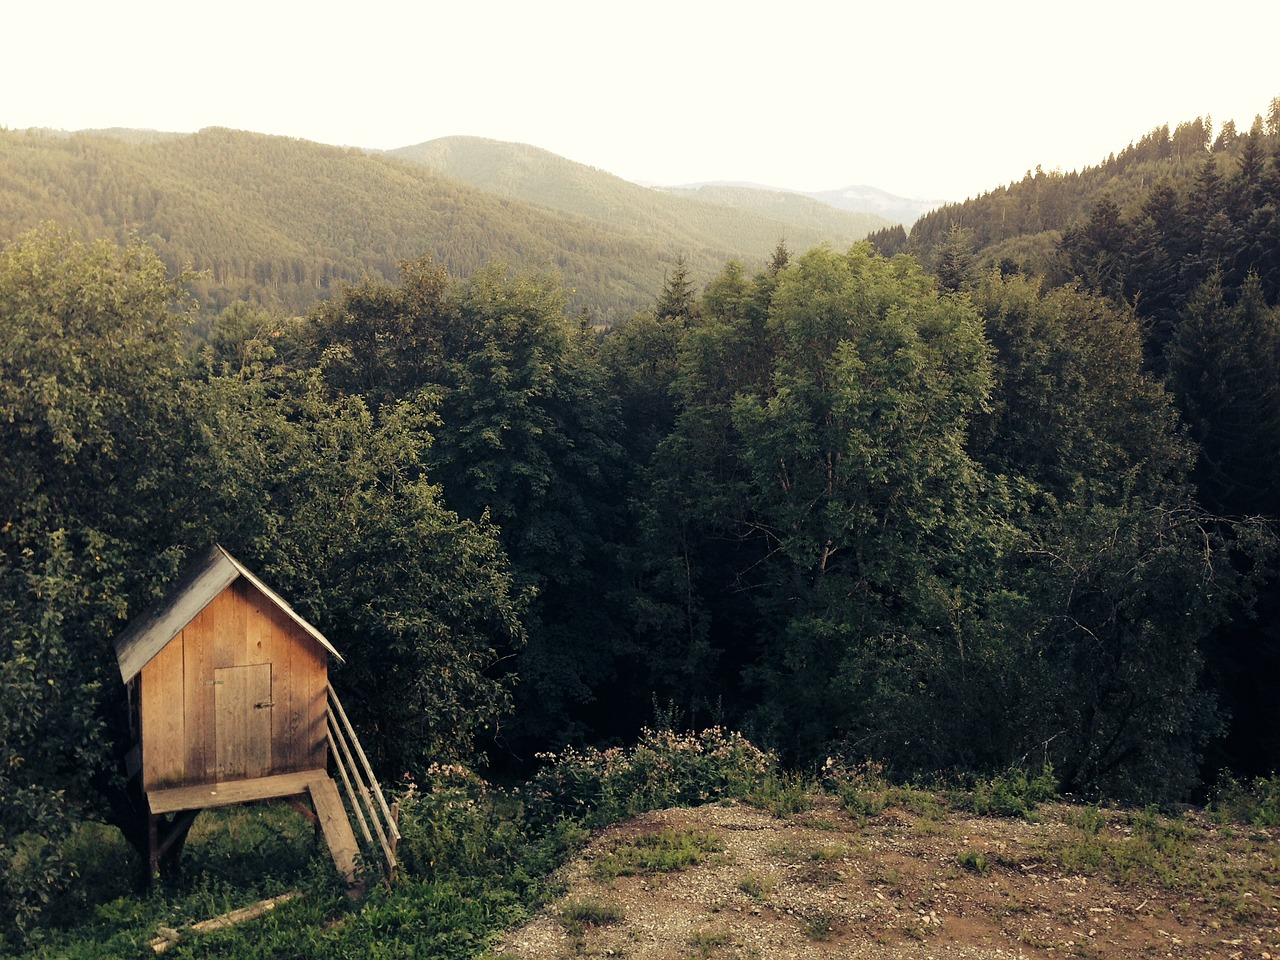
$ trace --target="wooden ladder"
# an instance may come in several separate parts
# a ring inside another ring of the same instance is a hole
[[[352,835],[352,822],[347,820],[345,811],[348,807],[366,846],[373,848],[376,839],[388,880],[394,877],[397,865],[396,847],[399,840],[398,817],[385,800],[372,768],[341,703],[331,684],[328,688],[328,743],[347,802],[346,809],[341,803],[334,780],[325,777],[328,786],[320,789],[332,789],[332,800],[336,805],[336,812],[341,813],[347,835]],[[317,804],[322,802],[313,788],[313,798]]]
[[[335,781],[327,776],[318,776],[309,782],[308,787],[315,813],[336,867],[351,890],[357,890],[362,886],[357,863],[359,848]]]

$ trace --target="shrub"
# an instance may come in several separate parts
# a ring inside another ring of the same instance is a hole
[[[1210,808],[1220,819],[1231,820],[1256,826],[1280,827],[1280,774],[1255,778],[1250,784],[1242,783],[1234,778],[1230,773],[1225,773],[1212,793]]]
[[[828,758],[822,772],[823,787],[838,796],[846,808],[855,816],[866,817],[876,816],[888,807],[895,806],[924,817],[938,817],[944,810],[939,795],[945,793],[945,807],[983,815],[1031,817],[1038,804],[1054,797],[1058,788],[1051,766],[1047,764],[1037,772],[1016,768],[990,778],[967,777],[946,787],[941,783],[931,790],[924,790],[910,784],[896,784],[890,780],[883,764],[869,760],[851,767],[836,759]]]
[[[1052,799],[1056,794],[1058,785],[1051,764],[1046,764],[1037,772],[1033,773],[1021,768],[1016,768],[990,778],[973,778],[963,787],[950,791],[950,802],[953,808],[967,810],[982,816],[1003,816],[1029,818],[1034,812],[1039,803]]]
[[[521,792],[497,789],[468,768],[455,764],[432,764],[427,773],[425,790],[412,781],[400,800],[400,842],[397,852],[402,870],[413,877],[458,880],[471,884],[508,886],[527,896],[535,885],[585,841],[586,831],[573,822],[562,818],[535,831],[529,824]]]
[[[691,806],[717,799],[733,798],[750,802],[752,797],[766,794],[765,787],[771,777],[778,781],[778,759],[772,754],[759,750],[740,734],[715,727],[697,733],[645,730],[633,750],[589,748],[539,756],[545,763],[529,784],[528,803],[540,821],[548,823],[563,818],[575,819],[591,827],[602,826],[642,812],[674,806]]]

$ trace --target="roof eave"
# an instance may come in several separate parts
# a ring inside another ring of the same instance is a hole
[[[123,682],[129,683],[157,653],[185,628],[215,598],[240,577],[246,579],[339,662],[346,662],[324,635],[294,610],[291,606],[223,548],[215,545],[177,580],[160,600],[148,607],[115,638],[114,645]]]

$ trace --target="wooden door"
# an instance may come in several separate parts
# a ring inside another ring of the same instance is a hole
[[[215,669],[215,755],[218,781],[254,778],[268,775],[271,767],[272,695],[271,663]]]

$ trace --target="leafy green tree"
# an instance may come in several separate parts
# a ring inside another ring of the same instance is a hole
[[[215,379],[205,390],[207,454],[201,493],[220,541],[236,554],[256,558],[260,573],[333,641],[347,662],[334,668],[334,680],[379,772],[392,778],[442,760],[472,760],[479,746],[511,712],[511,677],[492,673],[496,664],[523,644],[523,606],[499,544],[498,531],[484,519],[469,522],[445,507],[440,489],[429,480],[424,467],[432,439],[430,414],[414,403],[385,403],[375,417],[360,397],[330,399],[315,375],[307,375],[281,392],[270,391],[261,380]]]
[[[1029,278],[988,276],[973,290],[973,302],[984,320],[987,337],[993,348],[995,387],[988,407],[978,416],[972,450],[991,471],[1031,482],[1039,507],[1054,511],[1074,502],[1118,503],[1127,495],[1160,498],[1183,483],[1193,455],[1190,447],[1178,434],[1172,399],[1158,381],[1144,371],[1142,326],[1134,313],[1069,287],[1046,289],[1044,282]]]
[[[1170,395],[1143,369],[1142,331],[1134,314],[1067,287],[1044,292],[1039,283],[1022,278],[987,278],[973,293],[993,346],[996,389],[975,435],[974,452],[988,469],[1014,479],[1019,496],[1010,519],[1019,530],[1001,581],[1005,592],[998,605],[1012,681],[1004,688],[1024,740],[1020,753],[1039,747],[1068,787],[1139,797],[1178,795],[1196,783],[1199,759],[1222,724],[1204,674],[1206,647],[1238,584],[1217,526],[1193,501],[1187,479],[1195,452],[1179,431]]]
[[[582,719],[574,719],[621,680],[626,636],[616,628],[613,598],[621,585],[621,563],[617,547],[622,460],[617,412],[596,353],[595,337],[566,315],[564,293],[552,282],[536,276],[512,276],[496,265],[457,282],[425,259],[403,264],[400,285],[369,280],[314,310],[300,334],[297,366],[315,365],[328,388],[339,397],[360,397],[376,411],[407,401],[425,414],[418,427],[433,437],[423,456],[428,476],[442,488],[445,503],[467,520],[497,529],[514,574],[513,590],[531,600],[521,615],[528,642],[507,650],[509,670],[520,675],[518,722],[504,727],[498,745],[520,751],[582,734]]]
[[[287,377],[258,346],[252,363],[227,340],[204,349],[195,368],[185,354],[190,317],[180,285],[146,246],[82,245],[51,229],[21,237],[0,251],[0,433],[7,455],[0,464],[0,854],[3,935],[25,936],[74,875],[75,865],[62,859],[63,840],[81,818],[96,817],[117,825],[138,848],[146,850],[146,806],[123,772],[128,740],[124,694],[110,640],[174,579],[188,556],[219,540],[259,569],[344,650],[348,663],[338,678],[385,773],[444,757],[469,757],[510,706],[510,679],[493,675],[496,657],[517,648],[522,638],[518,597],[492,526],[460,519],[445,508],[423,472],[430,413],[415,405],[384,404],[376,417],[360,399],[328,400],[313,377]]]
[[[118,788],[113,761],[122,754],[123,698],[109,639],[150,595],[155,579],[171,576],[182,555],[171,548],[191,529],[183,508],[180,462],[195,433],[180,385],[184,374],[182,341],[189,319],[181,292],[154,253],[138,243],[122,249],[106,243],[84,246],[49,227],[19,238],[0,251],[0,446],[6,453],[0,460],[0,866],[4,927],[27,933],[39,911],[70,878],[75,866],[60,860],[59,843],[86,809],[106,816],[102,795]]]
[[[698,556],[712,642],[737,656],[752,677],[756,700],[755,723],[797,755],[811,756],[832,739],[878,728],[864,694],[907,684],[911,667],[867,654],[889,638],[919,631],[920,642],[932,649],[954,635],[959,615],[940,597],[957,586],[945,559],[962,543],[982,553],[981,486],[962,447],[967,421],[981,401],[987,378],[980,327],[963,303],[939,300],[932,279],[906,259],[888,264],[862,245],[843,255],[820,249],[757,281],[756,291],[730,270],[708,288],[711,322],[688,336],[679,387],[682,410],[677,430],[664,446],[659,491],[694,530],[722,548]]]
[[[1223,728],[1216,696],[1205,678],[1206,648],[1212,632],[1228,611],[1229,595],[1239,588],[1224,545],[1211,519],[1189,502],[1181,505],[1133,501],[1113,506],[1096,503],[1075,505],[1028,528],[1018,568],[1009,579],[1020,600],[1006,615],[1030,697],[1021,707],[1029,751],[1051,760],[1064,788],[1136,800],[1185,797],[1199,784],[1201,758]]]
[[[742,717],[740,671],[754,659],[752,612],[725,574],[750,564],[746,557],[759,551],[741,529],[724,526],[745,513],[745,474],[734,451],[737,439],[729,413],[734,396],[749,385],[767,385],[772,363],[767,311],[781,271],[786,267],[790,254],[779,244],[767,268],[750,278],[741,264],[732,260],[708,285],[697,307],[698,322],[687,328],[668,323],[672,354],[659,379],[647,380],[666,405],[662,430],[653,432],[653,442],[641,450],[630,507],[636,533],[630,565],[635,590],[631,601],[632,627],[646,655],[645,685],[658,703],[677,708],[690,724],[726,721],[726,703],[736,723]],[[605,359],[628,359],[635,354],[632,325],[647,319],[639,316],[605,341]]]
[[[595,353],[594,338],[565,316],[562,294],[555,286],[529,278],[508,279],[494,268],[476,275],[457,289],[458,318],[445,342],[448,383],[439,410],[443,425],[429,459],[432,476],[442,484],[448,502],[469,518],[489,517],[498,527],[520,589],[532,591],[535,598],[525,618],[529,643],[515,664],[519,676],[519,729],[510,729],[512,742],[543,743],[582,737],[584,714],[603,727],[628,695],[624,666],[629,657],[614,600],[621,585],[619,487],[623,484],[617,413]]]

